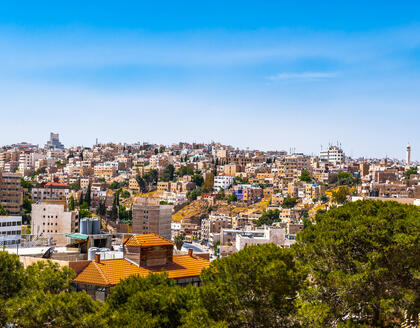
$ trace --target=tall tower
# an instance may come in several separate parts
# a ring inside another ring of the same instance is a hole
[[[409,166],[411,161],[411,147],[409,143],[406,148],[406,162],[407,166]]]

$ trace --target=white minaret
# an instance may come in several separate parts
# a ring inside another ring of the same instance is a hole
[[[411,155],[411,147],[409,143],[406,148],[406,163],[408,167],[410,165]]]

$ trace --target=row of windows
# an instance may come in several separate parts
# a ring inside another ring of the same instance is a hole
[[[15,230],[17,231],[2,231],[1,234],[4,235],[21,235],[21,231],[19,230]]]
[[[54,231],[52,230],[47,230],[47,233],[54,233]],[[57,229],[56,231],[55,229],[55,233],[58,233]],[[45,233],[45,230],[43,230],[43,233]]]
[[[15,245],[20,244],[21,240],[20,242],[20,239],[16,240],[2,241],[0,239],[0,244],[1,246],[6,245],[4,246],[11,245]]]
[[[51,215],[46,216],[49,218],[54,218],[54,215],[49,216]],[[44,216],[43,214],[43,218],[46,218],[45,214]],[[55,217],[56,218],[58,218],[57,214]]]
[[[3,227],[8,226],[21,226],[21,222],[19,221],[14,222],[16,221],[12,222],[1,222],[1,226]]]
[[[55,225],[57,226],[58,224],[56,221]],[[48,222],[47,225],[50,225],[50,222]],[[45,222],[43,222],[44,227],[45,226]],[[51,225],[54,225],[54,223],[51,223]]]

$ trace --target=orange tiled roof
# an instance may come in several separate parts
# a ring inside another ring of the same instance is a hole
[[[157,235],[152,233],[153,234],[148,234],[134,235],[127,240],[124,244],[128,246],[133,246],[137,247],[144,246],[153,246],[170,245],[174,245],[174,243],[173,243],[168,240]]]
[[[188,255],[173,256],[173,263],[165,266],[158,266],[147,269],[136,265],[125,259],[102,260],[98,263],[92,260],[85,269],[81,271],[73,281],[76,282],[96,285],[111,286],[118,284],[122,280],[136,274],[144,277],[153,272],[167,272],[169,278],[175,279],[199,276],[204,268],[209,267],[210,262],[200,258],[192,257]]]

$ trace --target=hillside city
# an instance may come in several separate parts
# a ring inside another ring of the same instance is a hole
[[[245,150],[218,143],[198,144],[180,143],[169,145],[143,143],[127,144],[97,143],[91,147],[66,147],[59,141],[59,134],[53,133],[43,147],[26,142],[0,147],[0,245],[28,270],[35,265],[42,271],[46,262],[56,271],[66,267],[74,272],[66,278],[72,291],[87,293],[92,302],[107,302],[114,297],[112,290],[134,276],[146,277],[163,271],[176,286],[201,286],[205,277],[204,272],[223,259],[234,261],[236,254],[246,254],[252,245],[290,249],[300,239],[299,235],[324,214],[363,201],[408,205],[418,210],[420,205],[420,163],[411,161],[411,145],[405,147],[406,159],[349,158],[338,143],[321,149],[318,155],[310,156],[297,152]]]

